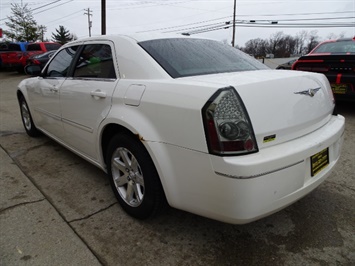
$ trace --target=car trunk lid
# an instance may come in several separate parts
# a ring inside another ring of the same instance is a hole
[[[184,78],[192,80],[218,84],[220,86],[233,86],[241,97],[245,105],[251,120],[259,149],[291,140],[307,134],[317,129],[329,121],[334,108],[333,96],[328,82],[324,76],[319,74],[303,72],[289,71],[262,70],[260,71],[251,71],[235,73],[231,73]]]

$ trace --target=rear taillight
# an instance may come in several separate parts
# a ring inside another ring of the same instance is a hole
[[[204,122],[206,138],[208,144],[209,152],[216,155],[238,155],[256,152],[259,150],[258,149],[253,130],[252,125],[244,105],[240,97],[233,87],[228,87],[217,91],[204,106],[202,110],[202,114]]]

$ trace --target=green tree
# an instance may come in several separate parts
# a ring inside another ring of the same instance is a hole
[[[34,19],[32,14],[32,10],[28,6],[26,3],[25,5],[13,4],[12,2],[11,7],[12,16],[7,17],[8,21],[5,22],[5,24],[8,28],[8,30],[4,30],[4,33],[6,36],[14,41],[37,41],[42,34],[43,36],[43,31],[47,28],[42,25],[40,27]]]
[[[69,31],[65,27],[60,25],[58,30],[57,28],[56,30],[56,34],[54,33],[52,33],[52,40],[61,44],[64,44],[72,40],[73,38]]]

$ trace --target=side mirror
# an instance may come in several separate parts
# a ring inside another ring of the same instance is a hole
[[[40,66],[36,65],[26,65],[24,69],[26,74],[28,75],[35,76],[39,76],[41,74],[41,70],[42,70]]]

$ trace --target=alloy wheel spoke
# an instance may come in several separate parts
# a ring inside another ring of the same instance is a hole
[[[134,184],[133,187],[134,192],[136,197],[137,203],[140,203],[142,198],[142,193],[139,193],[140,190],[139,185],[140,184]]]
[[[142,186],[143,188],[144,186],[144,180],[143,176],[139,173],[135,173],[135,179],[136,183]]]
[[[138,170],[138,166],[139,167],[137,159],[133,156],[131,160],[131,169],[135,172],[139,171]]]
[[[120,159],[118,158],[114,158],[113,163],[113,167],[119,170],[124,173],[126,173],[126,168],[127,168],[124,163],[125,162],[120,161]]]
[[[131,164],[131,161],[128,155],[128,152],[126,150],[122,149],[119,150],[120,157],[123,161],[125,165],[126,168],[130,168]]]
[[[128,180],[127,178],[128,174],[124,173],[126,174],[120,176],[114,177],[114,181],[116,185],[116,187],[121,187],[127,184]]]
[[[133,199],[134,195],[134,191],[133,184],[132,182],[128,182],[126,194],[126,200],[128,203],[132,203],[131,202]]]

